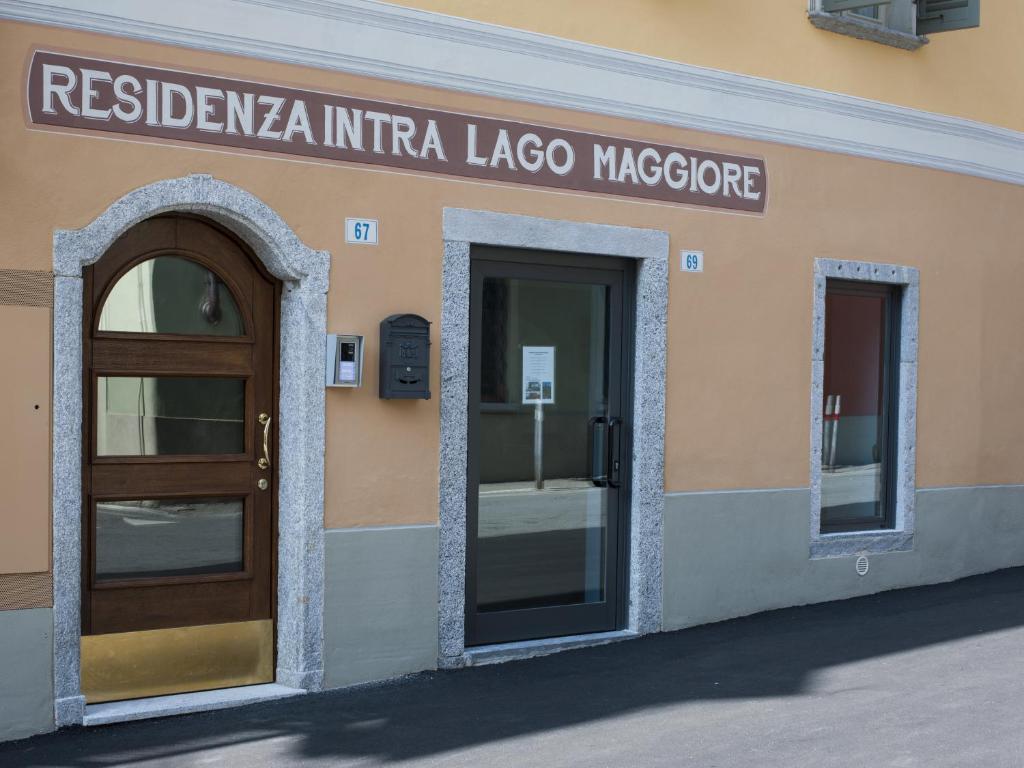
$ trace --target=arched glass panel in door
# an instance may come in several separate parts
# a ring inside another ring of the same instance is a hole
[[[197,262],[178,256],[157,256],[135,265],[119,278],[108,294],[100,315],[98,330],[102,332],[115,332],[228,336],[243,336],[246,330],[236,300],[218,275]]]

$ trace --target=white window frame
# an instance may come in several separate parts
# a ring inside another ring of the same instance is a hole
[[[839,12],[842,16],[863,21],[870,24],[884,27],[888,27],[888,20],[890,8],[888,4],[884,5],[873,6],[879,10],[878,19],[859,12],[863,9],[855,9]]]
[[[810,392],[811,433],[810,438],[810,555],[811,559],[912,550],[915,524],[916,466],[916,419],[919,304],[919,271],[912,267],[859,261],[816,258],[814,265],[814,291],[812,341],[812,372]],[[889,529],[821,533],[821,505],[825,324],[825,297],[829,278],[894,285],[901,287],[899,306],[899,360],[898,383],[894,395],[897,399],[896,453],[888,470],[895,474],[894,527]]]

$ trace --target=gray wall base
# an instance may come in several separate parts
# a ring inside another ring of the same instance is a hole
[[[914,547],[911,551],[869,555],[869,571],[863,578],[855,572],[856,551],[848,556],[810,559],[807,519],[809,489],[670,494],[665,499],[664,629],[677,629],[785,607],[842,599],[893,589],[950,581],[971,575],[1024,564],[1024,531],[1019,510],[1024,507],[1024,485],[924,490],[916,492],[917,520]]]
[[[333,688],[389,678],[436,667],[438,652],[437,609],[438,528],[432,525],[333,530],[327,529],[325,538],[326,568],[324,634],[325,687]]]
[[[53,617],[51,608],[0,611],[0,741],[22,738],[54,729],[52,646]]]

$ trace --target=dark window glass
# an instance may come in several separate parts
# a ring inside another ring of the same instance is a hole
[[[182,499],[178,500],[143,500],[98,502],[96,506],[96,579],[101,580],[239,572],[243,570],[243,501],[239,499]]]
[[[821,503],[822,530],[826,532],[892,527],[891,457],[895,408],[893,383],[897,360],[895,323],[898,294],[894,286],[829,281],[826,294]]]
[[[101,456],[131,456],[237,454],[244,453],[244,414],[245,380],[208,377],[173,377],[101,376],[97,379],[97,454]]]
[[[868,6],[845,12],[849,15],[876,20],[876,21],[881,19],[880,8],[879,6]]]
[[[607,414],[608,287],[603,285],[509,278],[488,277],[483,280],[479,435],[480,439],[476,577],[477,611],[484,612],[602,602],[605,598],[605,554],[608,520],[607,489],[593,483],[593,459],[588,444],[595,419]],[[523,367],[532,349],[547,361],[547,373],[534,375]]]

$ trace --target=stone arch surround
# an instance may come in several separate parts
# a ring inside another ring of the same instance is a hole
[[[246,190],[208,175],[191,175],[155,182],[127,193],[81,230],[55,230],[53,244],[54,294],[53,442],[52,467],[54,622],[54,714],[57,727],[83,723],[86,703],[80,689],[80,623],[82,399],[82,357],[83,267],[97,262],[122,233],[146,219],[167,212],[192,212],[221,223],[248,245],[272,275],[281,280],[280,352],[278,508],[277,684],[316,691],[323,682],[324,533],[323,526],[324,420],[324,342],[330,253],[308,248],[275,211]]]

